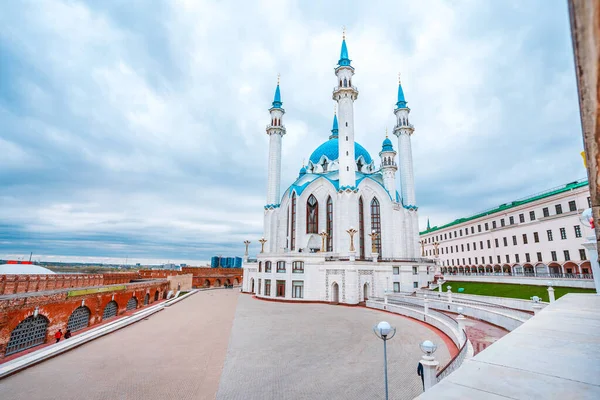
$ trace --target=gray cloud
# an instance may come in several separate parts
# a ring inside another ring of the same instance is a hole
[[[416,129],[412,144],[422,227],[428,215],[435,225],[585,176],[579,154],[582,147],[566,4],[560,1],[464,2],[434,1],[324,2],[318,5],[292,1],[223,2],[194,1],[118,2],[47,1],[7,2],[0,5],[0,151],[0,255],[33,252],[46,255],[204,260],[214,254],[242,254],[244,238],[256,241],[261,235],[266,183],[267,138],[264,132],[277,73],[281,72],[287,134],[283,143],[282,187],[293,182],[302,163],[329,134],[333,108],[330,91],[335,83],[333,69],[339,55],[341,25],[347,25],[349,49],[360,93],[355,110],[358,140],[376,159],[387,127],[392,128],[398,70],[402,72],[404,88]]]

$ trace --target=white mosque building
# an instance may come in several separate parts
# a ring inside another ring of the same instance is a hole
[[[307,165],[301,168],[297,179],[281,195],[280,188],[282,140],[286,133],[283,117],[285,113],[278,83],[270,112],[271,120],[266,129],[269,141],[267,204],[264,208],[264,236],[261,240],[262,250],[255,261],[249,262],[247,248],[244,265],[243,290],[261,297],[283,300],[310,301],[356,304],[372,297],[382,297],[385,291],[410,291],[427,285],[434,277],[435,261],[420,258],[418,216],[415,195],[411,142],[414,128],[409,119],[409,111],[400,82],[395,110],[396,124],[392,133],[397,137],[398,153],[394,150],[392,141],[386,137],[379,153],[379,167],[366,149],[355,141],[354,118],[354,105],[359,93],[353,81],[354,72],[344,36],[339,62],[335,69],[336,84],[331,98],[338,103],[330,137],[311,154]],[[399,193],[396,187],[399,172]]]

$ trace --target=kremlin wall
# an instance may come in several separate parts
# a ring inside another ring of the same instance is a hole
[[[61,328],[63,335],[69,328],[73,335],[117,317],[133,313],[137,310],[167,299],[169,292],[184,291],[196,288],[221,287],[225,285],[240,285],[242,281],[242,270],[237,268],[217,268],[183,267],[181,271],[165,270],[142,270],[135,272],[92,274],[54,274],[50,271],[46,274],[28,274],[24,265],[23,273],[0,275],[0,362],[17,357],[27,350],[37,348],[41,345],[55,343],[54,335]]]

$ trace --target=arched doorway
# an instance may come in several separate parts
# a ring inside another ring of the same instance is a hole
[[[144,298],[144,303],[142,304],[147,305],[149,304],[150,297],[149,293],[146,293],[145,297]]]
[[[548,268],[545,264],[541,263],[535,266],[535,275],[538,276],[547,276],[549,272]]]
[[[579,274],[579,267],[576,263],[572,262],[565,262],[562,267],[564,272],[564,274],[571,275],[575,275]]]
[[[254,278],[251,278],[250,284],[251,282],[251,287],[250,291],[251,293],[255,293],[254,282]]]
[[[16,326],[11,333],[9,341],[7,345],[5,355],[13,354],[21,351],[44,343],[46,338],[46,333],[49,321],[45,316],[41,315],[27,317]]]
[[[237,285],[235,286],[239,285],[239,281],[238,278],[234,278],[234,285]]]
[[[228,286],[231,285],[231,281],[228,279],[226,279],[225,284],[226,285]]]
[[[117,316],[118,306],[117,302],[113,300],[106,305],[104,310],[102,320],[105,320]]]
[[[502,270],[503,274],[511,275],[511,269],[510,265],[505,264],[504,266],[503,264]]]
[[[363,301],[365,301],[366,302],[369,298],[369,283],[367,282],[368,283],[364,283],[363,288]]]
[[[159,292],[157,289],[154,296],[154,301],[158,301],[159,299]]]
[[[221,287],[221,281],[220,279],[216,279],[215,282],[215,287]]]
[[[521,265],[517,264],[515,266],[514,264],[512,271],[513,269],[513,275],[523,275],[523,267]]]
[[[524,264],[523,267],[523,275],[526,276],[533,276],[535,275],[533,266],[529,264]]]
[[[331,287],[332,298],[331,296],[332,301],[331,302],[335,304],[339,303],[339,285],[335,282],[334,282]]]
[[[89,322],[90,315],[91,313],[88,307],[84,306],[80,306],[75,309],[70,316],[68,320],[67,329],[73,332],[86,328],[88,326]]]
[[[581,273],[584,275],[586,275],[585,278],[591,278],[592,276],[591,263],[588,261],[584,261],[580,266]]]
[[[210,286],[211,285],[209,280],[207,279],[205,279],[204,282],[203,287],[205,288],[209,288]]]
[[[136,298],[134,297],[133,297],[129,299],[126,306],[126,311],[128,311],[133,310],[137,308],[138,302]]]
[[[559,275],[563,274],[563,270],[560,265],[561,264],[555,263],[550,263],[548,266],[548,267],[550,274],[555,275]]]

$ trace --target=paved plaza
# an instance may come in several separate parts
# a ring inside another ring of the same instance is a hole
[[[417,344],[426,339],[431,339],[440,346],[436,354],[444,366],[449,360],[450,355],[443,341],[428,327],[410,319],[360,307],[348,307],[323,304],[302,304],[271,302],[255,299],[248,295],[240,295],[225,364],[217,396],[218,400],[239,399],[384,399],[383,370],[383,343],[373,334],[372,327],[379,321],[386,320],[398,329],[397,335],[388,344],[390,399],[412,399],[423,392],[421,382],[416,373],[417,364],[422,354]]]
[[[244,399],[383,399],[383,345],[372,332],[372,326],[385,319],[398,328],[397,336],[390,341],[388,348],[390,391],[390,399],[411,399],[421,393],[421,383],[416,373],[417,363],[421,356],[417,343],[430,338],[441,346],[435,355],[444,365],[451,357],[443,341],[428,327],[410,319],[360,307],[348,307],[323,304],[296,304],[262,301],[234,290],[221,289],[200,292],[146,319],[6,378],[0,381],[0,399],[22,400],[139,399]]]

